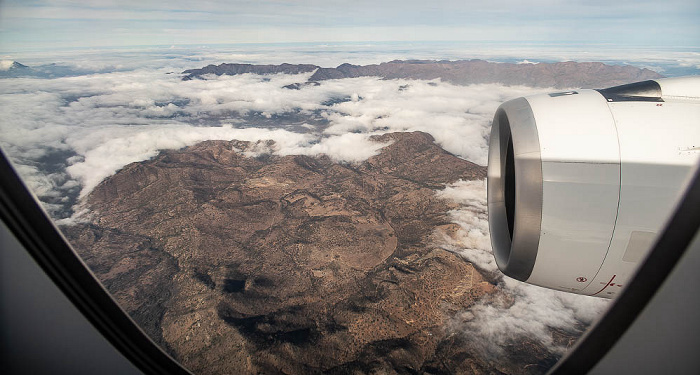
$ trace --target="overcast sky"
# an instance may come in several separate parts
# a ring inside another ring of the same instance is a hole
[[[649,46],[698,47],[700,36],[700,3],[696,0],[618,0],[614,1],[590,0],[569,1],[561,0],[538,0],[527,2],[516,0],[436,0],[432,1],[418,0],[293,1],[289,0],[241,1],[195,1],[101,0],[83,1],[61,0],[7,0],[0,2],[0,48],[3,52],[79,47],[245,43],[380,41],[444,41],[551,42],[569,44],[596,43]]]

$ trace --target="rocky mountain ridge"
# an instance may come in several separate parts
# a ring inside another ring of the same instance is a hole
[[[317,83],[324,80],[363,77],[380,77],[384,79],[417,79],[428,80],[437,79],[457,85],[463,85],[487,83],[498,83],[506,85],[522,85],[534,87],[575,88],[602,88],[644,80],[662,78],[663,76],[646,68],[642,69],[627,65],[609,65],[598,62],[566,62],[527,64],[500,63],[477,60],[438,61],[430,60],[395,60],[379,64],[363,65],[342,64],[334,68],[325,68],[308,64],[296,65],[292,64],[270,65],[232,64],[209,65],[200,69],[191,69],[183,72],[183,80],[200,79],[208,74],[221,75],[234,75],[246,73],[263,74],[272,74],[279,73],[294,74],[314,72],[307,83]]]
[[[289,64],[285,63],[278,65],[261,65],[245,64],[223,63],[219,65],[209,65],[199,69],[194,69],[186,70],[181,74],[186,74],[182,80],[190,80],[194,78],[200,78],[202,75],[211,74],[219,76],[222,75],[235,75],[248,73],[261,74],[275,74],[279,73],[292,74],[309,73],[319,68],[318,66],[309,64]]]
[[[511,353],[495,363],[479,355],[479,350],[450,331],[448,320],[480,299],[498,292],[491,279],[457,256],[434,245],[430,237],[437,231],[448,234],[457,231],[446,215],[456,205],[437,197],[436,190],[458,180],[484,179],[485,168],[453,156],[436,145],[430,135],[418,132],[385,134],[372,139],[387,145],[378,154],[359,164],[340,164],[325,156],[244,156],[244,150],[275,148],[272,142],[209,141],[178,151],[166,151],[151,160],[128,165],[94,189],[84,204],[92,212],[90,222],[64,228],[67,237],[119,302],[150,335],[197,374],[250,373],[368,373],[540,373],[558,358],[540,344],[526,340],[507,350]]]

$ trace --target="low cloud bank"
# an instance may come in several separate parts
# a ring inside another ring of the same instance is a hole
[[[85,196],[105,178],[110,176],[127,164],[149,159],[157,155],[160,150],[184,148],[206,140],[237,140],[254,142],[260,140],[271,140],[275,142],[271,148],[256,151],[254,156],[264,153],[280,155],[311,155],[326,154],[339,162],[355,162],[364,160],[378,153],[385,144],[370,141],[368,136],[363,134],[346,134],[330,137],[320,138],[311,134],[301,134],[279,129],[267,129],[249,128],[237,129],[230,126],[217,127],[163,126],[144,129],[124,127],[117,129],[102,129],[79,138],[70,138],[65,141],[82,157],[75,158],[76,162],[65,169],[69,175],[78,179],[82,184],[81,196]]]
[[[253,75],[225,76],[182,82],[178,74],[166,74],[168,69],[145,68],[133,70],[49,79],[24,78],[6,79],[0,87],[0,144],[16,164],[28,183],[51,211],[58,214],[60,206],[73,205],[101,181],[129,163],[152,158],[159,150],[180,148],[209,139],[274,140],[277,145],[273,152],[278,155],[301,154],[311,155],[326,154],[339,161],[359,162],[377,153],[382,146],[368,141],[370,135],[398,131],[423,131],[431,134],[442,147],[459,156],[482,165],[486,163],[490,121],[497,106],[507,99],[543,91],[539,89],[490,85],[456,86],[438,81],[386,80],[369,77],[325,81],[318,85],[301,85],[295,90],[284,86],[305,82],[311,73],[296,75]]]

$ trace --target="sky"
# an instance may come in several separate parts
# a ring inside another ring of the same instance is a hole
[[[576,44],[629,45],[652,47],[700,48],[700,2],[693,0],[667,0],[662,2],[647,0],[538,0],[525,2],[518,0],[439,0],[339,1],[335,0],[189,1],[100,0],[84,1],[62,0],[5,0],[0,3],[0,51],[7,53],[16,51],[95,47],[118,47],[142,45],[184,45],[250,43],[399,41],[455,41],[509,43],[536,42],[568,45]]]

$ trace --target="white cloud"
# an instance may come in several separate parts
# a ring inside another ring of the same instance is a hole
[[[438,81],[384,80],[372,77],[324,81],[317,85],[305,85],[298,90],[286,89],[286,85],[306,81],[311,74],[261,76],[250,74],[214,77],[204,80],[182,81],[178,74],[167,74],[167,69],[142,68],[138,70],[51,79],[18,78],[5,80],[0,88],[1,144],[17,163],[37,167],[40,159],[62,151],[79,158],[64,162],[64,177],[82,183],[81,197],[85,195],[102,180],[127,164],[153,157],[159,150],[181,148],[206,139],[275,140],[278,144],[277,155],[326,153],[338,161],[359,162],[377,153],[382,146],[369,141],[369,135],[395,131],[422,131],[430,133],[448,151],[480,164],[486,164],[488,130],[493,112],[502,101],[542,89],[493,85],[456,86]],[[30,183],[43,196],[54,195],[66,187],[57,184],[52,193],[46,184],[33,176]],[[233,129],[259,126],[266,129]]]
[[[490,129],[490,123],[497,107],[505,100],[546,90],[523,87],[507,87],[495,84],[457,86],[436,81],[395,80],[387,81],[371,77],[333,81],[323,84],[335,87],[339,91],[357,93],[363,99],[356,101],[349,101],[337,104],[326,115],[332,124],[324,132],[328,134],[342,134],[350,131],[373,132],[400,131],[423,131],[431,134],[441,146],[450,152],[481,165],[485,165],[488,147],[487,140]]]
[[[10,69],[13,66],[14,62],[13,60],[0,60],[0,71],[6,71]]]
[[[274,130],[250,128],[246,129],[235,129],[229,126],[219,127],[197,127],[182,125],[180,126],[144,127],[119,127],[103,128],[74,138],[70,136],[66,141],[77,153],[83,156],[81,160],[69,166],[66,171],[73,177],[79,180],[82,186],[81,196],[85,196],[105,178],[113,174],[121,168],[130,163],[146,160],[157,155],[158,151],[169,149],[178,149],[207,140],[230,140],[235,139],[244,141],[271,140],[275,141],[280,150],[285,150],[297,148],[301,149],[312,140],[311,136],[286,131],[279,129]]]
[[[314,144],[310,146],[282,148],[276,153],[280,155],[313,155],[326,154],[336,161],[357,163],[365,160],[372,156],[378,154],[380,149],[388,145],[387,143],[382,143],[370,141],[368,134],[345,133],[347,134],[337,135],[321,138],[320,142]]]

